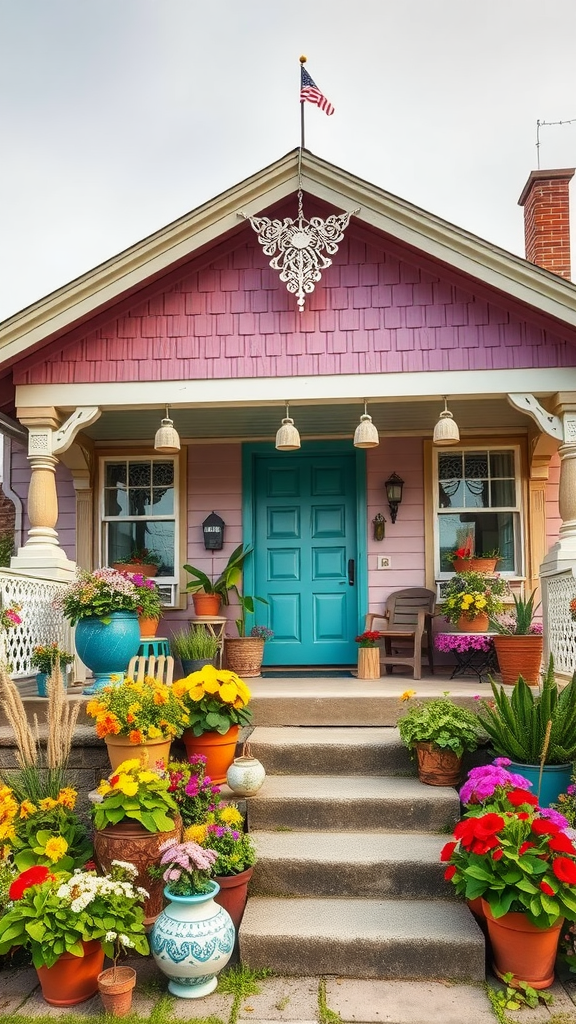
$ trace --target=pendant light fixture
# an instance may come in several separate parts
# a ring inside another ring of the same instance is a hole
[[[166,405],[166,417],[161,420],[161,424],[155,436],[154,446],[154,450],[166,454],[173,454],[180,451],[181,445],[178,433],[174,427],[172,419],[169,418],[169,409]]]
[[[360,417],[360,422],[355,431],[354,438],[354,446],[363,449],[373,448],[379,445],[379,437],[378,432],[372,421],[371,416],[367,414],[367,401],[364,399],[364,414]]]
[[[283,418],[281,426],[277,432],[275,444],[276,449],[280,451],[290,451],[300,449],[301,445],[300,436],[298,431],[294,424],[294,420],[289,415],[289,403],[287,400],[286,405],[286,417]]]
[[[440,446],[448,446],[460,441],[459,429],[452,415],[447,406],[447,396],[444,396],[445,408],[441,413],[438,421],[435,426],[433,434],[433,444]]]

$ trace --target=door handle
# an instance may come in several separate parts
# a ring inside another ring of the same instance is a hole
[[[355,559],[348,559],[348,582],[350,586],[354,586],[355,580]]]

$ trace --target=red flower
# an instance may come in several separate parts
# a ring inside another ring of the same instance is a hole
[[[552,869],[554,874],[559,881],[571,884],[576,884],[576,863],[565,857],[558,857],[553,860],[552,865]]]
[[[538,835],[557,835],[560,830],[558,826],[549,820],[542,818],[535,818],[531,824],[532,831]]]
[[[520,820],[527,820],[530,816],[531,815],[527,812],[517,812],[516,817]]]
[[[456,872],[456,866],[451,865],[445,870],[444,877],[447,881],[451,880]]]
[[[529,804],[536,807],[538,803],[538,798],[533,794],[525,790],[516,788],[506,794],[508,801],[517,807],[525,804]]]
[[[539,887],[546,895],[553,896],[555,895],[555,890],[545,881],[541,881]]]
[[[54,876],[50,872],[47,867],[38,865],[31,867],[20,874],[11,884],[9,890],[9,896],[10,900],[17,900],[21,898],[27,888],[44,883],[48,880],[54,880]]]
[[[452,854],[457,845],[457,842],[448,842],[442,849],[440,855],[440,861],[443,862],[449,861]]]
[[[495,813],[489,813],[474,819],[476,825],[474,833],[476,838],[488,840],[505,827],[505,821],[503,817]]]
[[[503,851],[504,852],[502,848],[495,849],[492,855],[493,860],[497,861],[501,859],[503,855]]]
[[[489,813],[480,817],[463,819],[456,826],[454,830],[455,839],[460,839],[464,848],[478,854],[483,854],[499,844],[495,834],[505,827],[505,821],[503,817],[495,813]]]
[[[558,853],[566,853],[576,855],[576,849],[566,834],[560,832],[549,840],[548,845],[551,850]]]
[[[520,846],[518,852],[521,857],[529,848],[532,848],[536,845],[533,843],[528,841],[524,841]]]

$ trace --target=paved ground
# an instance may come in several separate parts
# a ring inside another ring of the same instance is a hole
[[[494,1024],[496,1019],[484,986],[435,982],[372,981],[332,977],[313,978],[269,977],[258,981],[258,992],[239,998],[217,990],[207,998],[194,1000],[172,999],[163,1019],[177,1021],[217,1018],[224,1024],[249,1021],[253,1024],[285,1023],[312,1024],[472,1024]],[[102,1009],[99,996],[71,1009],[50,1007],[42,1000],[34,968],[0,971],[0,1022],[9,1014],[20,1015],[25,1022],[44,1016],[57,1020],[72,1012],[87,1018],[101,1019]],[[553,1005],[507,1013],[509,1024],[576,1024],[576,981],[563,984],[556,982],[550,991],[554,998]],[[145,1019],[149,1018],[166,991],[166,982],[150,958],[131,960],[138,972],[138,981],[133,1002],[133,1011]],[[488,982],[496,988],[497,982],[492,977]]]

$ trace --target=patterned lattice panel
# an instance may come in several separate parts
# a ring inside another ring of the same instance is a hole
[[[542,578],[542,586],[546,588],[547,596],[547,621],[544,626],[548,641],[549,652],[554,656],[555,669],[570,676],[576,669],[576,622],[572,621],[569,608],[570,601],[576,597],[576,579],[572,573],[563,573],[556,576]]]
[[[71,627],[60,611],[54,607],[54,600],[66,588],[66,584],[24,576],[13,575],[5,571],[0,571],[0,600],[3,607],[13,604],[19,604],[22,609],[21,614],[22,624],[7,632],[5,639],[6,659],[12,670],[11,674],[15,678],[26,676],[33,672],[30,663],[33,648],[37,645],[56,641],[68,651],[74,651]]]

